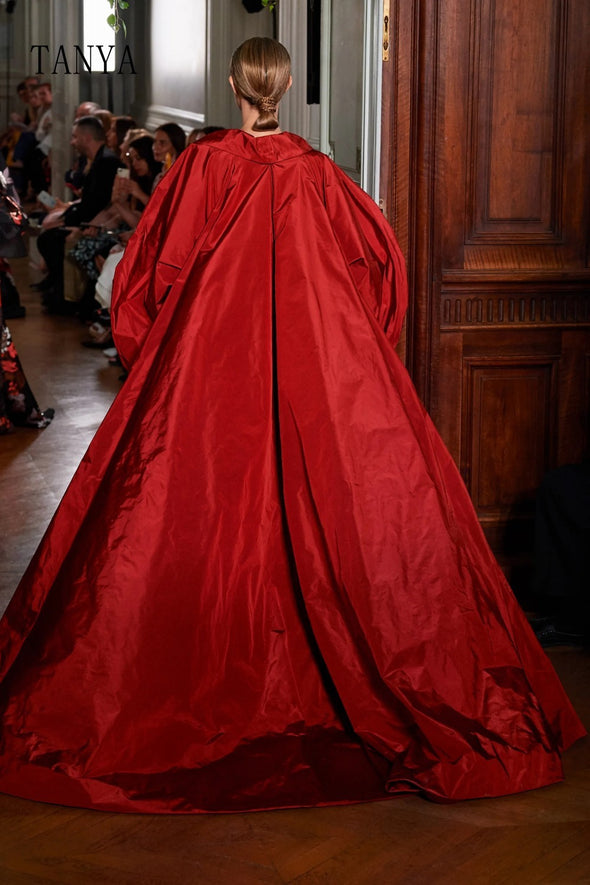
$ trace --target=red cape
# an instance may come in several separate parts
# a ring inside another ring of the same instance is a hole
[[[465,488],[393,349],[407,302],[403,262],[391,230],[372,201],[328,160],[294,135],[257,138],[232,130],[216,134],[186,150],[157,190],[117,272],[113,306],[114,337],[130,375],[84,458],[0,626],[3,722],[0,789],[27,797],[114,810],[180,812],[238,810],[357,801],[413,790],[440,800],[498,795],[536,787],[562,779],[559,751],[585,732],[485,543]]]

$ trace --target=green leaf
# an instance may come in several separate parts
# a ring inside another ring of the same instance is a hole
[[[125,21],[122,18],[121,20],[121,24],[125,37],[127,36],[127,29]]]
[[[121,9],[125,9],[129,8],[129,4],[128,0],[118,0],[118,4]]]
[[[116,18],[114,14],[110,14],[107,19],[107,24],[108,22],[109,26],[114,27],[116,24]]]

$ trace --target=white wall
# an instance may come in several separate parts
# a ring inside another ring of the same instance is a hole
[[[228,81],[230,59],[234,49],[245,40],[253,36],[272,36],[272,15],[266,10],[252,14],[247,13],[240,0],[209,0],[208,5],[209,18],[208,22],[209,42],[207,73],[207,87],[206,120],[207,125],[217,125],[227,127],[236,127],[241,125],[241,118],[236,107]]]
[[[362,132],[363,37],[364,25],[364,15],[363,4],[355,0],[335,0],[332,5],[330,96],[330,118],[329,139],[334,160],[339,166],[358,182],[360,178],[360,167]]]
[[[280,0],[279,29],[278,38],[291,54],[293,85],[281,103],[280,124],[283,129],[298,134],[307,140],[313,147],[318,148],[320,139],[319,127],[320,123],[319,105],[307,105],[307,4],[299,0]]]
[[[135,0],[125,15],[128,25],[127,39],[119,35],[117,43],[129,42],[137,69],[137,76],[89,74],[67,76],[61,71],[49,77],[54,86],[56,121],[69,142],[69,123],[78,100],[91,98],[119,113],[131,112],[137,121],[153,129],[167,121],[176,121],[186,130],[203,125],[240,126],[240,118],[227,82],[230,55],[242,41],[253,35],[273,36],[273,16],[266,10],[249,15],[239,0],[189,0],[180,11],[168,0]],[[329,111],[323,124],[319,106],[306,104],[307,4],[302,0],[279,0],[278,37],[288,47],[293,59],[293,88],[281,103],[280,126],[305,137],[315,148],[330,140],[337,162],[358,180],[357,151],[361,146],[364,167],[368,156],[377,156],[380,105],[376,88],[374,105],[361,130],[361,83],[367,91],[367,70],[378,71],[378,66],[369,67],[362,51],[363,9],[368,20],[375,20],[378,32],[380,0],[332,0],[332,27],[327,39],[331,49]],[[11,109],[19,105],[14,90],[16,83],[34,68],[30,44],[49,43],[54,51],[63,43],[69,52],[74,43],[83,43],[79,15],[80,0],[18,0],[15,11],[9,18],[0,6],[0,42],[12,28],[12,50],[8,81],[5,61],[0,50],[0,94]],[[105,10],[108,15],[108,0],[93,0]],[[371,110],[366,94],[363,103]],[[61,166],[62,159],[56,156],[56,165]]]
[[[170,0],[151,0],[150,53],[151,102],[147,110],[147,124],[150,129],[167,120],[176,122],[188,129],[203,125],[237,126],[241,122],[228,83],[229,62],[234,48],[251,36],[272,36],[272,16],[267,10],[252,15],[247,13],[240,0],[192,0],[183,6],[181,15],[171,13]]]
[[[178,9],[167,0],[151,0],[150,52],[151,74],[151,101],[147,114],[147,128],[154,128],[164,122],[176,122],[188,129],[204,124],[206,113],[207,40],[207,0],[191,0]]]

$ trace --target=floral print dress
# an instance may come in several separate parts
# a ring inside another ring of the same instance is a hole
[[[47,426],[53,417],[53,410],[41,411],[24,374],[17,351],[8,328],[4,323],[0,298],[0,435],[11,432],[15,425],[41,429]]]

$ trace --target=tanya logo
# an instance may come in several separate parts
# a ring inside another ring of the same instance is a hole
[[[98,50],[103,68],[99,73],[136,74],[134,63],[129,45],[125,45],[118,70],[108,72],[108,65],[111,54],[115,48],[114,44],[106,47],[108,51],[105,56],[104,45],[100,44],[90,44],[85,47],[86,56],[81,47],[76,44],[71,48],[69,61],[63,44],[59,46],[57,52],[54,56],[50,52],[48,44],[32,44],[30,52],[37,51],[37,69],[34,73],[38,75],[47,73],[43,68],[44,63],[50,62],[53,57],[53,69],[48,73],[79,74],[85,71],[93,73],[92,58],[92,49]],[[43,55],[45,50],[48,56]]]

